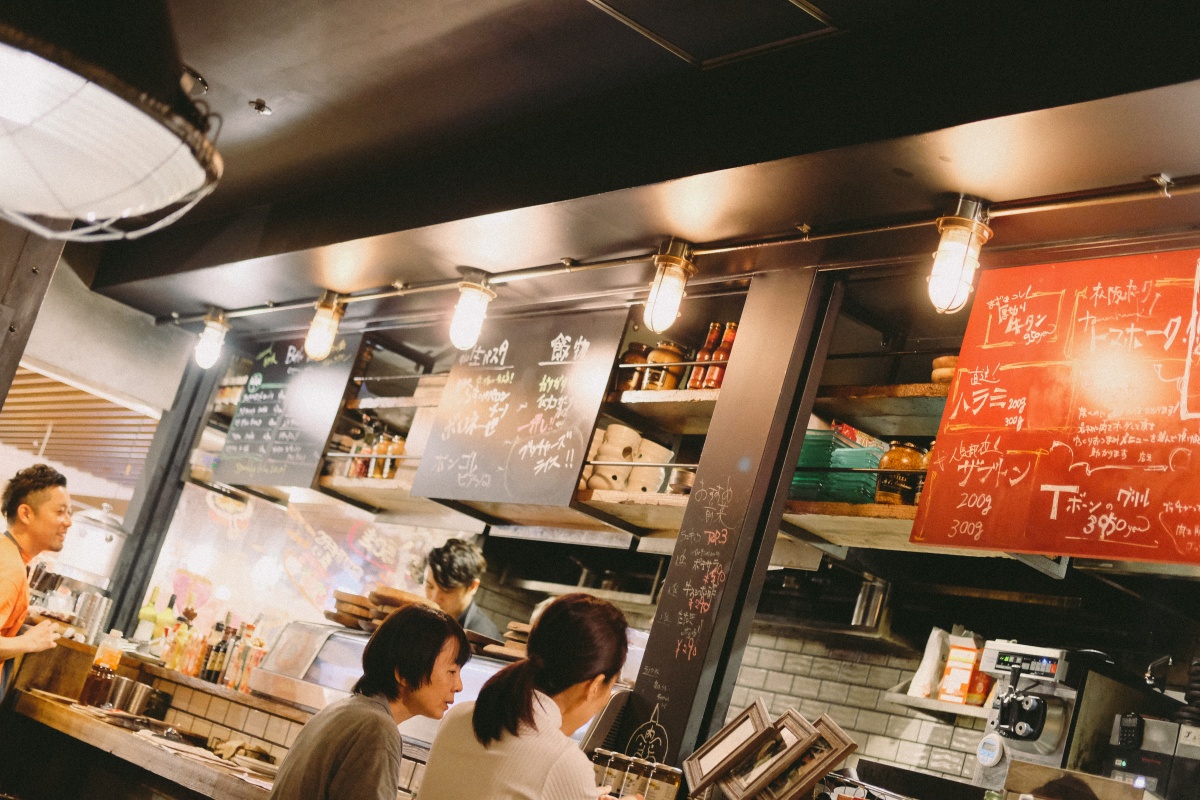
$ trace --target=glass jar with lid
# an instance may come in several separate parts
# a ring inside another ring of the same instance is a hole
[[[645,800],[676,800],[682,781],[682,771],[668,765],[653,763],[644,795]]]
[[[918,474],[914,472],[881,472],[878,479],[875,499],[876,503],[899,505],[913,505],[915,498]],[[906,470],[921,470],[923,465],[923,453],[910,443],[901,443],[892,441],[889,450],[880,458],[879,469]]]
[[[644,380],[645,369],[640,367],[618,368],[614,377],[613,391],[617,393],[640,389]],[[651,349],[650,345],[640,342],[629,342],[625,351],[619,359],[619,364],[645,364]]]
[[[648,390],[672,390],[678,388],[681,379],[686,368],[679,363],[685,361],[685,348],[674,342],[665,340],[657,343],[647,356],[647,363],[651,365],[658,364],[676,364],[676,366],[662,367],[648,367],[645,376],[642,388]]]

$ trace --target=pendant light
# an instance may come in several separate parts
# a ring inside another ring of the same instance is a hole
[[[645,306],[644,322],[651,331],[662,334],[677,320],[688,279],[696,273],[692,258],[692,247],[688,242],[672,237],[662,244],[653,261],[657,269]]]
[[[0,217],[45,237],[78,241],[100,241],[141,236],[172,223],[214,189],[222,171],[222,160],[207,137],[209,116],[194,105],[180,84],[185,70],[180,62],[165,0],[91,0],[87,3],[0,2],[0,194]],[[36,217],[84,221],[72,230],[54,231],[39,222]],[[136,229],[117,227],[117,222],[146,215],[157,218],[138,220]]]
[[[464,280],[458,284],[460,294],[450,323],[449,336],[452,344],[459,350],[469,350],[475,346],[480,335],[490,302],[496,297],[496,293],[488,286],[485,276],[480,273],[478,280]]]
[[[982,246],[992,237],[992,231],[985,223],[987,215],[983,200],[960,195],[952,212],[936,221],[941,236],[928,283],[929,297],[938,313],[955,313],[964,307],[973,290],[974,277],[979,265],[979,256]]]
[[[345,310],[345,306],[336,292],[325,290],[318,302],[316,311],[305,340],[304,349],[308,359],[315,361],[321,361],[330,354],[337,336],[339,324]]]
[[[207,370],[215,364],[221,353],[226,334],[230,328],[223,311],[214,307],[205,315],[204,326],[194,351],[194,358],[199,367]]]

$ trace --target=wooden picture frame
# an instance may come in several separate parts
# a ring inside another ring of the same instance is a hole
[[[772,724],[777,736],[749,752],[717,781],[723,793],[732,800],[756,797],[779,774],[783,772],[819,738],[820,734],[816,727],[793,709],[789,708]]]
[[[684,761],[682,765],[691,796],[698,794],[713,784],[731,768],[763,743],[774,739],[776,734],[765,705],[760,698],[742,711]]]
[[[766,800],[797,800],[808,797],[817,782],[857,749],[857,744],[825,713],[813,723],[819,735],[798,758],[776,774],[765,787],[762,796]]]

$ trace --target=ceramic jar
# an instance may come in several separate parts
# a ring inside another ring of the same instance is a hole
[[[642,463],[652,464],[669,463],[673,455],[671,450],[647,439],[642,439],[635,461],[636,466],[632,469],[628,478],[626,490],[632,492],[656,493],[660,491],[666,478],[667,468],[663,467],[641,466]]]
[[[649,390],[672,390],[678,387],[686,368],[681,365],[668,367],[648,367],[645,376],[642,388]],[[685,360],[685,351],[682,346],[674,342],[665,340],[659,342],[654,349],[650,351],[647,357],[647,364],[677,364]]]

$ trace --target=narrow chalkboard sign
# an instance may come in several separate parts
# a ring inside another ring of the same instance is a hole
[[[339,336],[329,356],[320,361],[312,361],[304,353],[303,340],[276,341],[261,347],[255,355],[252,370],[234,416],[219,460],[214,468],[214,479],[224,483],[248,485],[310,487],[317,476],[332,429],[343,400],[360,348],[362,336]]]
[[[628,314],[623,310],[493,322],[474,350],[463,353],[450,371],[446,389],[437,410],[435,425],[414,478],[413,496],[470,501],[567,506],[573,497]]]

